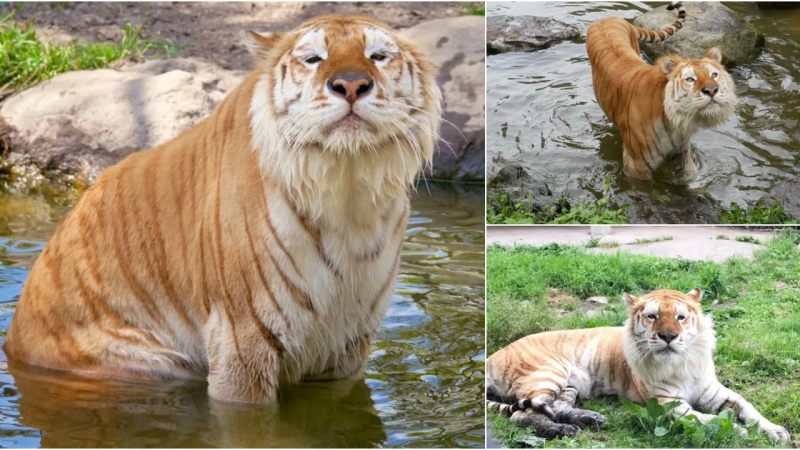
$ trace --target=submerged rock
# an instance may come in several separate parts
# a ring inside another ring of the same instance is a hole
[[[537,50],[549,47],[559,42],[574,39],[580,36],[580,30],[576,27],[548,17],[526,16],[515,16],[499,15],[486,18],[486,41],[487,53],[492,54],[521,51],[525,52]]]
[[[434,156],[433,167],[425,176],[431,179],[466,181],[484,181],[485,151],[485,50],[481,41],[475,39],[475,35],[482,35],[485,29],[484,18],[480,16],[467,16],[455,18],[442,19],[425,22],[403,31],[404,35],[418,46],[438,67],[437,82],[442,90],[444,98],[444,121],[440,132],[441,138]]]
[[[677,54],[684,58],[702,59],[712,46],[721,49],[724,64],[736,64],[748,61],[756,57],[765,44],[765,36],[731,10],[718,2],[686,2],[685,6],[687,15],[683,28],[665,41],[652,44],[644,43],[640,44],[642,51],[650,58],[654,60],[663,55]],[[651,30],[661,30],[674,23],[677,17],[676,11],[668,11],[665,5],[654,9],[634,19],[633,24],[639,27]]]

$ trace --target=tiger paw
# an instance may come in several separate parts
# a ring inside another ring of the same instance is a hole
[[[606,422],[606,418],[602,414],[589,410],[573,409],[561,418],[560,422],[574,425],[580,428],[584,428],[588,426],[598,426],[603,424]]]
[[[766,434],[775,442],[786,442],[790,440],[790,436],[786,429],[781,426],[772,423],[767,421],[765,421],[760,424],[758,430]]]

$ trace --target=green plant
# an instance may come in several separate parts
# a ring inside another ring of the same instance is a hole
[[[729,238],[725,235],[724,235],[721,234],[716,237],[717,240],[728,240]]]
[[[583,245],[587,248],[593,248],[597,247],[601,240],[601,239],[602,238],[593,236]]]
[[[619,242],[613,241],[605,241],[601,243],[598,246],[602,248],[616,248],[620,246]]]
[[[627,224],[628,220],[625,214],[628,204],[622,205],[615,209],[612,201],[611,184],[611,178],[607,177],[603,185],[603,196],[598,199],[573,205],[564,197],[560,198],[556,203],[550,206],[542,207],[534,205],[531,197],[515,201],[508,195],[503,193],[488,201],[486,207],[487,224]]]
[[[463,5],[469,15],[481,16],[485,16],[485,3],[481,2],[463,2]]]
[[[758,203],[754,208],[749,210],[740,206],[735,202],[730,205],[730,211],[721,214],[719,220],[719,224],[794,224],[798,223],[795,218],[794,221],[779,202],[767,207]]]
[[[673,236],[660,236],[662,237],[650,238],[646,238],[636,239],[634,243],[637,244],[647,244],[660,242],[673,240]]]
[[[144,59],[146,54],[153,57],[174,56],[184,47],[175,45],[170,41],[145,40],[141,38],[142,25],[135,27],[128,23],[116,44],[102,43],[80,43],[76,41],[65,44],[51,44],[42,42],[36,34],[32,21],[23,27],[8,22],[24,4],[20,4],[15,10],[0,19],[0,90],[21,90],[68,71],[103,68],[122,60],[138,61]]]
[[[736,241],[741,242],[756,244],[760,244],[761,242],[757,239],[750,235],[747,235],[743,236],[739,236],[735,238]]]
[[[657,202],[660,203],[669,203],[671,199],[671,194],[668,192],[661,193],[656,189],[654,188],[651,194],[653,199]]]

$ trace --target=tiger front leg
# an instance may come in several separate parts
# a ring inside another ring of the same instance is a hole
[[[757,421],[759,431],[767,434],[773,441],[786,442],[790,440],[790,435],[784,427],[771,422],[763,416],[747,401],[740,395],[716,381],[706,388],[698,400],[698,404],[718,412],[728,409],[732,409],[738,419],[744,423],[752,419]]]
[[[641,181],[652,181],[653,178],[652,173],[653,170],[650,166],[645,156],[634,154],[633,150],[627,144],[623,144],[623,170],[626,176]]]
[[[215,321],[215,326],[210,326],[205,337],[209,364],[208,391],[210,397],[218,401],[268,404],[277,401],[279,376],[281,368],[282,348],[279,343],[269,342],[257,327],[242,323],[231,326],[227,319],[217,320],[213,312],[210,321]]]
[[[553,403],[552,408],[557,417],[558,422],[570,424],[582,428],[589,426],[593,426],[602,425],[606,420],[603,415],[593,411],[580,409],[574,407],[577,401],[578,393],[577,389],[572,386],[567,386],[559,395]]]
[[[698,175],[697,169],[692,157],[691,146],[689,143],[685,143],[679,151],[671,155],[669,158],[672,170],[677,174],[685,181],[690,181],[696,179]]]
[[[365,334],[351,340],[341,354],[331,354],[322,372],[308,375],[302,378],[307,381],[325,381],[361,379],[363,376],[370,352],[372,336],[371,334]]]

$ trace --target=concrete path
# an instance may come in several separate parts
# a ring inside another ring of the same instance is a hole
[[[505,245],[525,244],[535,246],[539,246],[553,243],[579,245],[583,245],[594,235],[601,238],[600,243],[617,242],[620,246],[612,248],[602,248],[598,247],[588,250],[592,252],[614,253],[624,251],[634,254],[649,255],[666,258],[678,258],[719,262],[734,256],[744,257],[752,260],[754,251],[763,246],[734,240],[740,236],[751,236],[764,243],[773,232],[767,231],[750,231],[724,226],[659,226],[650,225],[644,226],[487,226],[487,244],[498,243]],[[643,244],[635,244],[636,239],[654,239],[667,236],[673,240]],[[716,240],[718,234],[727,236],[728,240]]]

